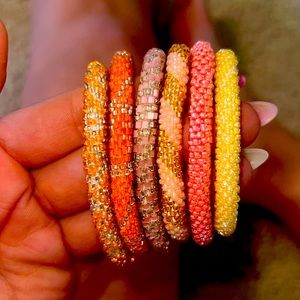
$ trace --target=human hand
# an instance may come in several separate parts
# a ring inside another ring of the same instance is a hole
[[[75,264],[82,259],[102,251],[93,226],[88,208],[87,191],[82,165],[81,148],[83,143],[82,128],[82,90],[76,90],[34,106],[20,110],[0,120],[0,261],[0,291],[1,299],[64,299],[76,294],[76,280],[79,275]],[[259,119],[252,107],[245,103],[242,107],[242,146],[248,146],[255,138],[259,130]],[[243,159],[242,166],[242,188],[250,179],[252,171],[248,161]],[[2,45],[0,61],[5,61],[7,45],[6,36],[0,26],[0,44]],[[5,64],[1,64],[0,74],[5,74]],[[2,75],[0,85],[5,83]]]

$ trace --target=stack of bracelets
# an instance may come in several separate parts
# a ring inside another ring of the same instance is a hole
[[[91,213],[103,250],[112,261],[119,265],[123,265],[134,259],[134,255],[144,253],[150,248],[168,250],[170,238],[180,241],[185,241],[192,235],[193,240],[200,245],[207,245],[212,241],[214,231],[224,236],[230,236],[236,229],[239,195],[240,141],[240,108],[237,59],[232,50],[221,49],[215,54],[208,42],[199,41],[190,50],[186,45],[176,44],[171,47],[167,56],[161,49],[152,48],[145,55],[136,96],[134,85],[135,80],[133,60],[130,54],[125,51],[114,53],[110,70],[98,61],[90,62],[84,80],[84,139],[83,158]],[[183,128],[182,115],[187,102],[188,106],[188,133],[187,182],[184,182],[182,158]]]

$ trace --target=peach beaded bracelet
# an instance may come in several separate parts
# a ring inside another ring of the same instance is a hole
[[[134,98],[133,63],[131,55],[124,51],[118,52],[113,56],[110,72],[110,79],[109,83],[110,91],[110,135],[109,143],[111,170],[111,183],[112,189],[111,198],[113,203],[115,215],[119,226],[121,235],[130,251],[134,253],[143,253],[147,248],[140,222],[133,192],[133,164],[132,160],[133,136],[133,102]]]
[[[158,115],[160,87],[163,76],[163,71],[165,63],[165,55],[163,51],[159,49],[153,48],[148,51],[144,58],[136,102],[135,128],[134,135],[134,159],[135,159],[136,195],[138,206],[145,234],[150,244],[154,247],[167,249],[169,243],[167,239],[159,204],[156,156],[155,149],[157,141],[158,123]]]
[[[201,245],[207,245],[212,241],[213,235],[213,228],[211,206],[211,157],[213,137],[213,78],[215,70],[215,58],[213,50],[208,42],[199,41],[191,48],[191,67],[189,119],[188,164],[188,198],[191,228],[194,241]]]
[[[188,78],[188,72],[189,50],[187,46],[175,44],[171,48],[168,55],[165,82],[161,100],[161,104],[159,118],[159,130],[158,159],[157,159],[159,170],[160,180],[162,191],[162,212],[166,229],[172,238],[177,240],[184,241],[189,237],[189,229],[186,211],[185,195],[182,168],[182,114],[184,102],[186,98],[186,94]]]
[[[84,99],[84,133],[85,141],[83,149],[83,158],[84,166],[88,188],[88,195],[92,217],[101,243],[104,251],[112,261],[120,265],[126,264],[128,257],[118,231],[111,205],[108,167],[107,144],[107,124],[106,126],[108,95],[107,97],[108,83],[108,74],[107,70],[101,63],[94,61],[89,64],[87,70],[84,80],[85,85],[83,97]]]
[[[240,152],[240,109],[239,88],[237,64],[237,59],[233,51],[225,49],[217,51],[216,57],[215,92],[216,126],[216,156],[215,167],[216,171],[215,188],[215,228],[218,233],[225,236],[231,235],[234,231],[236,227],[239,197]]]

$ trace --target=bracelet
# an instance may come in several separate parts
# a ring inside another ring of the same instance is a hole
[[[189,50],[187,46],[175,44],[170,49],[167,59],[167,64],[164,88],[162,94],[159,118],[159,124],[158,161],[161,189],[162,187],[162,212],[165,225],[168,232],[173,239],[184,241],[189,237],[189,229],[186,211],[184,184],[183,180],[181,154],[182,156],[182,115],[183,105],[186,98],[186,87],[188,80],[188,70]]]
[[[133,188],[133,165],[132,161],[133,135],[133,116],[132,116],[134,96],[133,67],[133,61],[130,54],[124,51],[118,52],[113,56],[110,72],[110,79],[109,83],[110,91],[110,135],[109,143],[111,170],[111,180],[112,192],[111,196],[117,221],[119,226],[121,235],[130,251],[134,253],[143,253],[147,248],[142,230],[134,197]]]
[[[138,201],[138,206],[144,231],[149,243],[154,247],[167,249],[169,244],[167,239],[159,204],[158,191],[157,169],[155,149],[157,141],[158,117],[160,85],[163,78],[163,71],[165,63],[165,55],[163,51],[159,49],[153,48],[148,51],[144,58],[136,102],[136,106],[134,140],[134,153],[136,186],[136,197]]]
[[[216,126],[216,156],[215,167],[216,171],[215,188],[215,228],[218,233],[225,236],[231,235],[234,231],[236,227],[238,209],[239,195],[240,152],[240,106],[237,63],[237,59],[233,51],[224,49],[217,52],[216,57],[215,92]]]
[[[213,50],[208,42],[199,41],[191,48],[191,67],[189,121],[188,162],[188,198],[191,228],[194,241],[201,245],[207,245],[213,240],[213,228],[211,206],[211,157],[213,137],[213,78],[215,70],[215,59]]]
[[[108,73],[106,68],[101,63],[94,61],[89,64],[87,70],[84,80],[85,85],[83,97],[84,99],[84,133],[85,141],[83,149],[83,158],[84,166],[88,188],[88,196],[90,204],[90,208],[92,216],[98,235],[100,241],[103,246],[103,250],[112,261],[120,265],[124,265],[127,261],[128,257],[123,244],[116,225],[110,199],[109,176],[108,167],[107,144],[107,127],[105,121],[107,117],[107,106],[108,98],[107,94],[108,88]]]

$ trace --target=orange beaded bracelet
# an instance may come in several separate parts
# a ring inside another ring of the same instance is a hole
[[[113,56],[110,72],[110,79],[109,83],[110,91],[110,136],[109,143],[111,170],[111,180],[112,192],[111,196],[117,221],[123,238],[125,243],[131,252],[136,253],[143,253],[147,248],[140,222],[133,192],[133,164],[132,160],[133,144],[133,116],[132,116],[134,96],[133,67],[133,62],[130,54],[124,51],[118,52]]]
[[[120,265],[125,264],[129,257],[126,252],[115,222],[113,211],[111,206],[108,165],[107,144],[107,128],[106,121],[107,117],[108,89],[108,74],[107,70],[101,63],[94,61],[89,64],[87,70],[84,80],[85,85],[83,97],[84,103],[84,133],[85,141],[83,149],[83,160],[88,188],[88,195],[92,217],[101,243],[104,251],[112,261]]]

